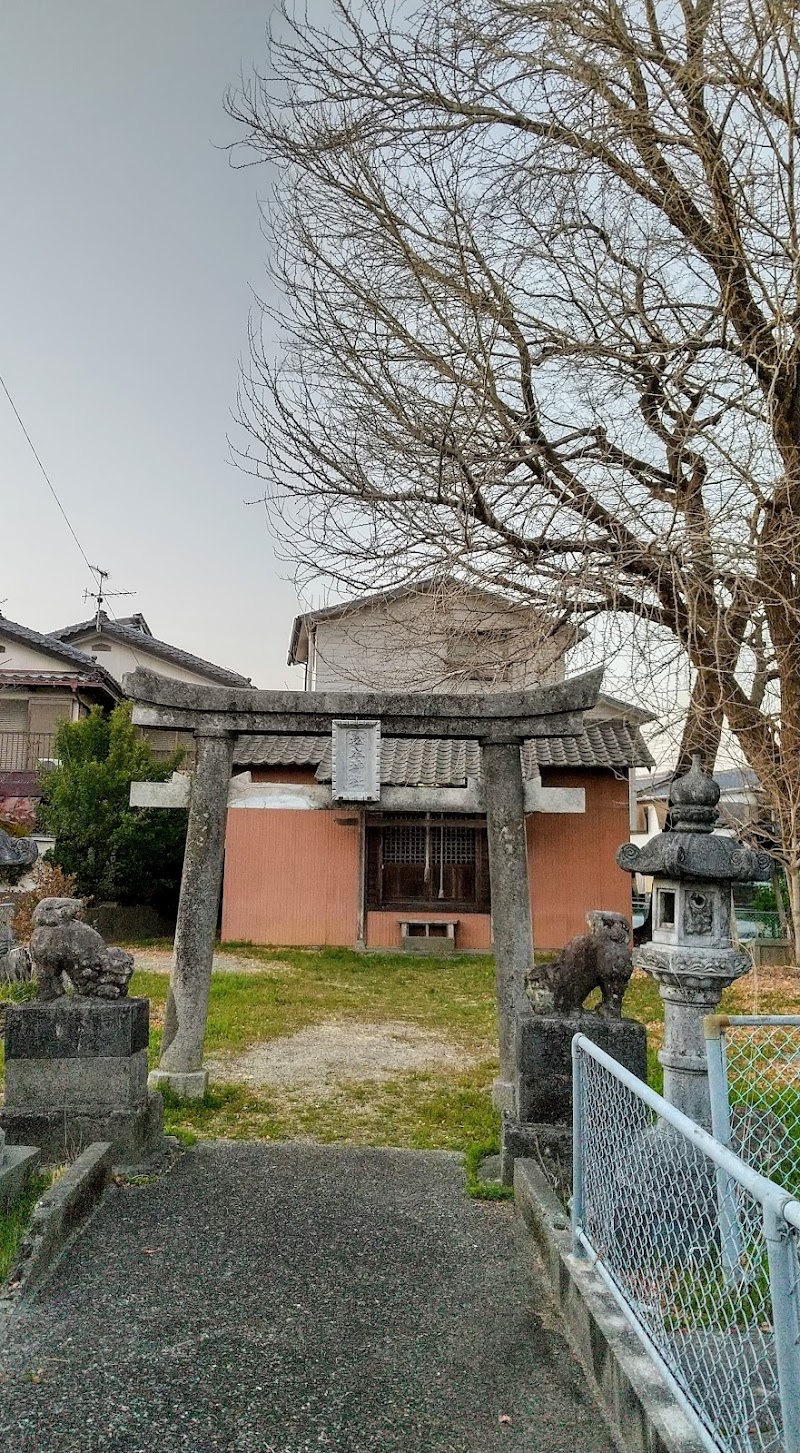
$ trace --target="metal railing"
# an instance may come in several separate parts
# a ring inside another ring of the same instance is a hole
[[[48,763],[54,759],[55,747],[55,734],[44,734],[21,732],[0,732],[0,772],[36,772],[42,763]]]
[[[786,1015],[737,1016],[711,1015],[704,1021],[713,1135],[749,1165],[795,1195],[800,1196],[800,1016]]]
[[[590,1259],[661,1370],[707,1449],[725,1453],[800,1453],[800,1203],[668,1103],[581,1034],[573,1040],[574,1095],[573,1244],[576,1254]]]

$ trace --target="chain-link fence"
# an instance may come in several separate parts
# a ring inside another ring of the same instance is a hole
[[[731,1147],[746,1163],[800,1197],[800,1016],[714,1016],[706,1019],[705,1030],[712,1115],[712,1132],[717,1140]]]
[[[580,1034],[574,1040],[574,1152],[573,1233],[576,1252],[590,1258],[667,1377],[707,1448],[741,1453],[800,1453],[800,1261],[797,1256],[800,1204],[673,1107]]]

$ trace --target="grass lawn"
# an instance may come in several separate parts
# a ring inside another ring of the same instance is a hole
[[[241,1084],[215,1085],[203,1103],[170,1102],[167,1107],[168,1129],[183,1136],[280,1139],[307,1138],[322,1142],[461,1150],[474,1141],[492,1142],[500,1128],[489,1095],[497,1070],[492,961],[487,957],[455,957],[444,960],[365,954],[337,949],[312,951],[227,945],[225,949],[264,965],[264,972],[213,974],[206,1043],[209,1058],[282,1037],[331,1019],[371,1024],[404,1022],[438,1034],[472,1061],[465,1069],[412,1071],[382,1080],[349,1080],[318,1096],[311,1089],[285,1086],[255,1089]],[[166,975],[136,972],[130,991],[151,998],[151,1058],[157,1062],[167,989]]]
[[[500,1123],[490,1101],[490,1089],[497,1072],[493,961],[487,956],[428,960],[397,955],[360,954],[341,949],[314,951],[227,945],[225,949],[264,964],[264,973],[214,973],[206,1043],[209,1057],[287,1035],[330,1018],[367,1022],[404,1021],[439,1033],[474,1059],[468,1069],[408,1072],[386,1081],[348,1081],[322,1097],[285,1087],[255,1090],[243,1085],[215,1084],[206,1101],[195,1105],[171,1101],[166,1110],[170,1130],[184,1137],[309,1138],[322,1142],[464,1150],[474,1142],[490,1143],[497,1138]],[[731,1013],[800,1012],[800,974],[775,969],[755,971],[725,993],[721,1007]],[[656,1056],[663,1040],[663,1006],[655,983],[642,973],[635,973],[626,996],[624,1012],[648,1025],[649,1081],[660,1090],[662,1073]],[[151,1057],[157,1059],[167,982],[164,975],[136,973],[131,991],[151,997]]]
[[[168,1101],[167,1128],[187,1141],[193,1138],[275,1139],[304,1138],[323,1142],[464,1150],[474,1142],[492,1143],[500,1128],[489,1095],[497,1070],[493,962],[488,956],[439,959],[357,953],[341,949],[314,951],[226,945],[224,949],[247,960],[252,972],[215,972],[212,982],[206,1048],[209,1059],[237,1053],[331,1020],[376,1025],[401,1022],[438,1035],[464,1057],[464,1066],[404,1071],[383,1079],[347,1079],[318,1092],[312,1084],[257,1087],[241,1083],[216,1083],[203,1103]],[[722,1007],[730,1012],[800,1012],[800,975],[790,970],[755,970],[725,993]],[[637,972],[626,996],[624,1012],[648,1025],[651,1084],[661,1088],[661,1072],[656,1056],[663,1037],[663,1011],[656,984]],[[130,992],[151,998],[151,1063],[157,1063],[168,983],[167,974],[136,972]]]

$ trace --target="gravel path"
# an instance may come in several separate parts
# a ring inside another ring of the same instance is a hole
[[[261,974],[280,973],[287,976],[296,972],[292,965],[281,961],[260,959],[225,951],[218,951],[213,956],[213,972],[257,973]],[[136,969],[144,972],[169,974],[174,961],[174,953],[170,950],[138,950],[134,948],[133,952]]]
[[[22,1310],[0,1361],[0,1445],[6,1453],[345,1453],[614,1453],[574,1359],[531,1277],[531,1252],[507,1205],[467,1201],[459,1159],[453,1155],[290,1145],[216,1143],[191,1150],[162,1180],[137,1188],[115,1188],[32,1303]]]
[[[220,1055],[206,1061],[212,1079],[226,1083],[238,1082],[260,1086],[277,1085],[306,1088],[317,1094],[332,1090],[345,1081],[383,1081],[413,1070],[455,1071],[470,1067],[476,1060],[440,1035],[403,1021],[366,1022],[331,1019],[292,1034],[255,1045],[243,1052]],[[491,1046],[487,1046],[487,1057],[491,1055]]]

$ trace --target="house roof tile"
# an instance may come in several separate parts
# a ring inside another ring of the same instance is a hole
[[[249,687],[252,681],[240,674],[217,665],[154,637],[142,615],[112,621],[101,611],[100,616],[100,633],[108,638],[128,645],[135,651],[137,647],[146,653],[166,662],[203,675],[216,684]],[[54,637],[63,642],[72,637],[90,636],[96,629],[96,618],[63,628],[53,633]]]
[[[107,688],[115,700],[120,697],[120,688],[111,675],[87,654],[54,636],[36,631],[0,615],[0,639],[7,639],[34,648],[73,668],[71,676],[79,675],[82,682],[88,683],[95,682]],[[13,676],[24,678],[40,677],[38,684],[51,684],[46,680],[48,673],[3,671],[0,665],[0,684],[10,684]],[[70,678],[70,673],[59,673],[62,680]]]
[[[583,732],[575,738],[529,740],[523,746],[523,769],[525,777],[532,777],[540,767],[627,769],[632,766],[649,764],[652,760],[638,729],[624,720],[588,721]],[[381,741],[381,781],[391,785],[457,786],[463,784],[467,777],[480,777],[480,750],[478,742],[449,739],[422,739],[383,737]],[[331,777],[331,743],[326,736],[241,736],[234,749],[234,764],[239,767],[264,766],[314,765],[318,781],[328,782]]]

